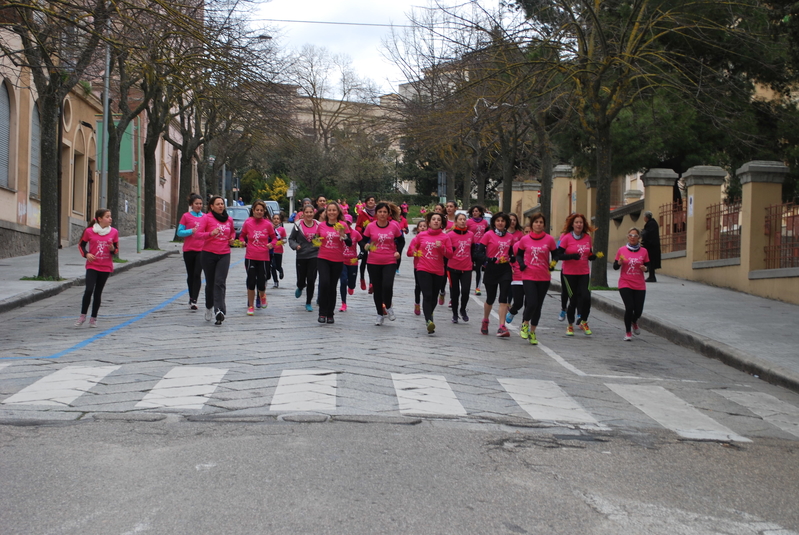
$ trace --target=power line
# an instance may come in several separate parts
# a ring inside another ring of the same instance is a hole
[[[258,19],[253,22],[272,22],[291,23],[312,24],[335,25],[360,26],[371,27],[380,27],[413,28],[413,25],[386,24],[376,23],[343,22],[333,21],[320,21],[298,20],[274,19]]]

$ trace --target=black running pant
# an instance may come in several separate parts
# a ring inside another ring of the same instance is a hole
[[[111,272],[102,272],[91,269],[86,269],[86,286],[82,302],[81,313],[83,315],[87,314],[90,302],[92,305],[92,310],[91,317],[96,319],[101,303],[103,289]]]
[[[378,316],[383,314],[383,304],[388,308],[392,308],[393,294],[393,287],[396,270],[396,263],[382,265],[372,264],[367,265],[370,281],[373,286],[373,296]]]
[[[591,306],[591,295],[589,289],[589,285],[590,275],[587,274],[583,275],[564,275],[564,284],[570,297],[567,309],[567,317],[569,324],[573,324],[575,319],[575,312],[579,312],[582,321],[587,322]]]
[[[265,261],[249,259],[245,259],[245,267],[247,275],[246,282],[246,288],[249,290],[253,290],[257,289],[259,293],[264,293],[266,288],[266,281],[270,270],[269,261]]]
[[[343,304],[347,302],[348,289],[355,289],[358,275],[358,265],[351,265],[344,264],[340,277],[340,295]]]
[[[417,277],[422,295],[422,310],[426,321],[433,321],[433,313],[437,304],[438,294],[441,287],[442,279],[446,278],[442,275],[437,275],[429,272],[418,270]]]
[[[421,288],[419,284],[418,275],[418,271],[414,270],[415,285],[414,292],[414,298],[415,296],[414,304],[419,305],[421,301]]]
[[[646,290],[636,290],[629,288],[619,288],[619,292],[625,306],[624,320],[626,333],[630,333],[632,323],[637,323],[642,314],[645,300]]]
[[[306,289],[306,304],[310,306],[314,294],[317,272],[318,259],[315,256],[314,258],[304,259],[296,259],[297,283],[297,288],[301,289]]]
[[[195,303],[197,302],[202,282],[202,274],[201,251],[184,251],[183,254],[184,262],[187,272],[187,283],[189,294],[190,302]]]
[[[513,281],[510,288],[511,296],[511,302],[509,306],[509,313],[515,316],[523,308],[525,297],[524,288],[523,284],[515,284],[515,282],[522,282],[520,281]]]
[[[226,281],[230,264],[230,253],[221,255],[213,253],[207,251],[203,251],[201,257],[203,269],[206,278],[205,299],[205,308],[213,308],[227,314],[225,301],[226,295]]]
[[[525,303],[523,318],[523,322],[528,322],[532,326],[537,326],[539,322],[543,305],[545,299],[550,285],[550,281],[536,281],[524,280],[523,284]]]
[[[569,297],[568,288],[565,282],[565,276],[561,271],[560,275],[561,289],[561,310],[563,311],[567,310]]]
[[[282,261],[283,253],[271,253],[271,273],[272,279],[276,284],[280,278],[282,279],[284,274],[282,266]]]
[[[459,312],[465,312],[468,303],[472,272],[471,270],[465,271],[449,269],[450,293],[453,314]]]
[[[317,264],[319,280],[319,316],[330,317],[334,317],[334,310],[336,303],[336,288],[342,272],[343,267],[343,263],[324,259],[319,259]]]

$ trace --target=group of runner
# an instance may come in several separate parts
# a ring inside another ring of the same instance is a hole
[[[481,281],[486,293],[480,330],[483,335],[489,335],[491,311],[498,300],[498,337],[510,337],[506,324],[522,311],[521,337],[531,344],[538,344],[536,331],[555,265],[560,260],[563,297],[560,320],[568,320],[566,334],[573,337],[575,325],[587,335],[593,334],[588,323],[590,313],[589,262],[604,255],[594,251],[590,233],[595,230],[583,214],[573,213],[567,218],[557,241],[545,231],[548,222],[542,213],[532,214],[523,229],[516,214],[496,213],[487,222],[483,206],[472,206],[467,214],[457,212],[456,203],[439,204],[418,223],[405,255],[413,259],[415,286],[415,314],[424,316],[427,333],[435,333],[434,310],[444,303],[448,284],[453,323],[469,321],[467,306],[474,272],[476,295],[481,295]],[[354,219],[338,202],[305,199],[288,235],[280,213],[269,219],[265,202],[255,201],[238,237],[245,245],[247,315],[254,315],[255,309],[267,307],[266,283],[273,279],[275,289],[283,278],[282,257],[285,242],[296,252],[296,299],[305,294],[305,310],[313,312],[313,299],[318,277],[318,323],[334,324],[337,287],[341,298],[340,312],[347,311],[347,296],[354,294],[360,266],[360,287],[373,295],[376,326],[396,319],[393,303],[394,284],[409,229],[404,213],[396,204],[367,196]],[[227,316],[226,284],[230,263],[230,249],[237,237],[223,197],[212,196],[207,214],[202,212],[203,199],[194,193],[189,197],[189,211],[182,217],[176,234],[182,238],[190,309],[196,311],[202,278],[205,274],[205,320],[221,325]],[[87,261],[86,286],[78,325],[84,324],[93,297],[90,325],[95,327],[103,288],[113,268],[112,256],[118,251],[118,232],[112,228],[110,211],[101,208],[82,238],[78,248]],[[628,243],[617,250],[613,268],[620,269],[619,290],[625,306],[625,341],[640,333],[637,323],[642,313],[646,289],[644,277],[649,265],[648,253],[640,244],[640,231],[634,227],[628,231]]]

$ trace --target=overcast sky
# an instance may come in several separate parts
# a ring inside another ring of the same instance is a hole
[[[403,82],[401,73],[381,56],[381,40],[390,35],[390,28],[277,22],[269,22],[265,19],[370,23],[375,24],[408,24],[406,14],[415,6],[428,4],[425,0],[272,0],[262,4],[254,14],[254,27],[270,26],[279,27],[277,42],[284,48],[298,50],[305,44],[321,45],[334,53],[347,54],[352,60],[352,65],[361,76],[370,78],[386,92],[396,89],[397,84]]]

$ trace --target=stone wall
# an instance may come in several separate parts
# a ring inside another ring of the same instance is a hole
[[[4,221],[0,221],[0,241],[4,244],[0,251],[0,259],[33,254],[39,251],[40,236],[39,229]]]
[[[137,190],[136,186],[131,184],[124,180],[120,180],[119,189],[119,206],[118,210],[119,214],[115,225],[117,228],[120,236],[136,235],[136,194]]]

